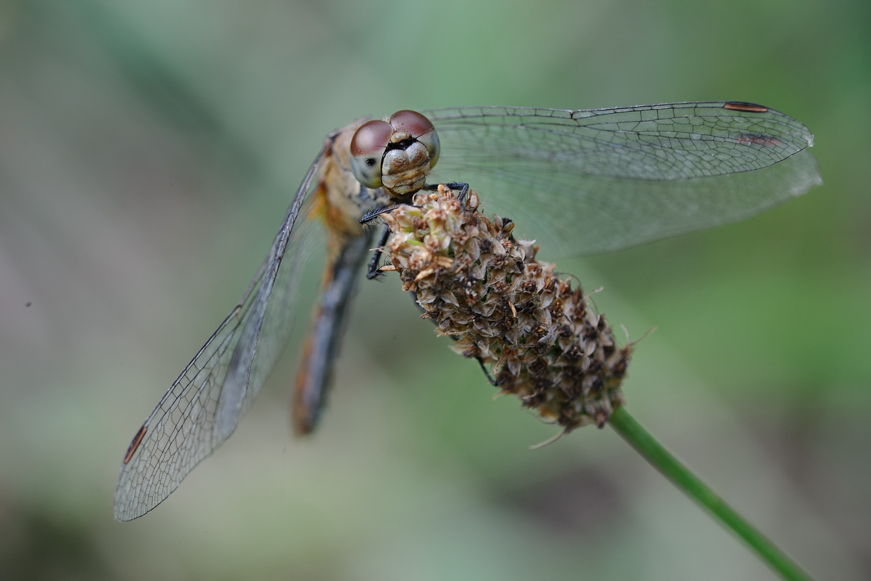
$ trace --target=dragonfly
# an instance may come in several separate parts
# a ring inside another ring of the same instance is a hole
[[[821,183],[818,165],[807,150],[814,137],[804,124],[768,107],[742,101],[677,103],[581,110],[487,106],[398,112],[380,121],[364,118],[329,134],[297,189],[266,258],[241,299],[180,374],[135,435],[124,456],[114,500],[114,517],[125,522],[144,515],[166,499],[192,470],[231,435],[262,388],[289,340],[306,259],[326,235],[326,262],[297,377],[292,403],[294,432],[307,435],[319,423],[353,296],[374,240],[374,229],[364,224],[392,205],[408,202],[421,189],[459,179],[474,186],[489,208],[504,216],[520,217],[529,237],[556,255],[578,255],[612,251],[749,217],[796,196]],[[368,278],[378,276],[377,252],[369,262]]]

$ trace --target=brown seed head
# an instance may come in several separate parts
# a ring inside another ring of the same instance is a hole
[[[543,420],[558,424],[568,431],[593,422],[603,428],[614,409],[625,403],[620,387],[633,346],[617,348],[608,322],[589,305],[580,288],[572,288],[571,280],[557,277],[552,264],[536,262],[537,247],[528,241],[516,240],[511,233],[515,225],[495,215],[492,220],[477,211],[481,200],[473,190],[463,206],[448,188],[439,185],[438,193],[420,192],[414,196],[414,205],[400,205],[384,216],[393,235],[386,247],[391,269],[399,273],[404,290],[415,292],[425,317],[434,321],[438,333],[454,338],[453,350],[467,358],[477,357],[490,366],[501,392],[516,395],[525,407],[535,409]]]

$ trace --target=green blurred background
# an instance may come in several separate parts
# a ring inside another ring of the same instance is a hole
[[[392,279],[362,284],[327,413],[317,435],[301,442],[289,436],[287,407],[296,351],[292,348],[238,432],[156,511],[133,523],[115,523],[110,509],[119,465],[130,438],[173,379],[238,299],[265,254],[295,188],[327,132],[365,114],[384,115],[397,109],[486,104],[582,108],[687,100],[728,99],[761,102],[802,120],[813,130],[825,186],[753,220],[609,255],[559,262],[589,289],[604,287],[594,300],[614,324],[625,323],[635,337],[654,324],[659,328],[639,345],[624,389],[632,412],[733,504],[822,580],[871,578],[871,356],[871,4],[867,0],[718,2],[625,0],[396,3],[392,2],[240,0],[3,0],[0,7],[0,571],[2,579],[304,579],[309,580],[774,579],[770,571],[634,454],[610,429],[585,428],[538,452],[526,448],[555,434],[508,397],[497,400],[475,364],[453,355]]]

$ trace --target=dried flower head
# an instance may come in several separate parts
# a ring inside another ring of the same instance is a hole
[[[491,220],[478,211],[480,200],[473,190],[463,205],[447,187],[439,186],[438,193],[422,192],[415,195],[413,205],[400,205],[382,216],[393,234],[385,249],[390,263],[381,270],[398,272],[405,290],[414,292],[426,318],[433,320],[439,333],[455,339],[454,351],[490,367],[500,392],[517,395],[525,407],[535,409],[543,420],[558,424],[567,432],[592,422],[603,428],[615,408],[625,403],[620,387],[633,346],[617,347],[606,319],[594,312],[580,288],[554,274],[554,264],[539,263],[535,258],[538,247],[529,241],[516,240],[512,235],[514,223],[496,215]]]

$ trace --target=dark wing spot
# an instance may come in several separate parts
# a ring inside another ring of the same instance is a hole
[[[747,112],[751,112],[764,113],[768,111],[767,107],[751,103],[745,102],[728,102],[723,105],[723,108],[727,109]]]
[[[124,458],[123,463],[127,464],[135,453],[139,446],[147,430],[147,428],[144,424],[139,430],[132,441]]]

